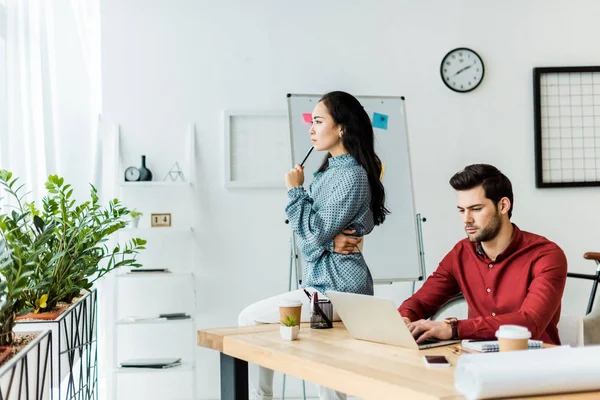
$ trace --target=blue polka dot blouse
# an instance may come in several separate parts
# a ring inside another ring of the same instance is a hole
[[[297,236],[297,243],[304,261],[302,276],[302,285],[308,287],[313,287],[323,293],[328,290],[373,295],[373,279],[361,252],[347,255],[334,253],[333,238],[344,229],[356,229],[355,236],[364,236],[371,232],[374,226],[373,214],[370,208],[371,194],[366,171],[351,155],[346,154],[329,158],[329,167],[316,175],[307,194],[302,186],[296,187],[288,191],[290,201],[285,210],[293,230]]]

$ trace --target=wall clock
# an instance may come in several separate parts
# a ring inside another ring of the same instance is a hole
[[[440,66],[440,71],[441,77],[445,85],[453,91],[463,93],[472,91],[479,86],[483,79],[484,75],[484,65],[480,56],[473,50],[466,48],[456,48],[447,53],[444,57]]]

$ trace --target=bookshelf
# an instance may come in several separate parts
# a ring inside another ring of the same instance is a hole
[[[125,166],[122,145],[123,133],[117,124],[114,129],[115,136],[114,151],[116,159],[115,188],[116,196],[129,208],[143,212],[139,227],[122,229],[116,233],[121,238],[139,237],[147,240],[146,249],[140,253],[139,259],[144,268],[166,268],[170,272],[130,272],[124,269],[113,275],[113,357],[112,400],[131,399],[133,387],[138,384],[140,375],[151,375],[153,384],[166,388],[173,382],[173,374],[184,375],[178,380],[189,380],[190,393],[173,386],[173,392],[177,391],[179,398],[196,399],[195,319],[196,307],[196,288],[194,268],[198,246],[194,224],[194,185],[196,161],[195,151],[196,135],[194,124],[189,126],[186,141],[172,142],[176,146],[184,146],[187,155],[185,160],[178,160],[186,181],[125,182],[124,175]],[[165,369],[142,368],[121,368],[119,363],[132,358],[154,358],[171,357],[182,358],[182,365]],[[151,227],[150,216],[154,213],[171,213],[171,227]],[[158,318],[159,314],[183,312],[191,317],[186,319],[170,319]],[[167,171],[154,171],[152,179],[162,179]],[[155,154],[151,159],[158,159]]]

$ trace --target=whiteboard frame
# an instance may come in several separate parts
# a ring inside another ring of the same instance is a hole
[[[231,122],[234,117],[280,117],[287,120],[287,112],[282,110],[223,110],[224,134],[224,179],[225,187],[233,189],[240,188],[269,189],[285,189],[285,183],[283,178],[277,181],[265,180],[259,180],[245,181],[232,179],[232,164],[231,147],[232,141]],[[291,161],[291,153],[290,158]]]

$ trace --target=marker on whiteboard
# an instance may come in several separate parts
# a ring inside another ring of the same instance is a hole
[[[315,148],[311,146],[311,147],[306,154],[303,160],[300,165],[301,166],[303,166],[307,159],[313,150]]]

